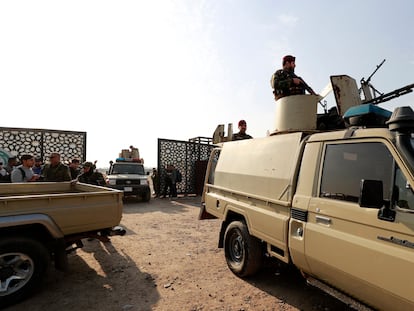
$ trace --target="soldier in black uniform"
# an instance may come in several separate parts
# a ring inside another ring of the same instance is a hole
[[[96,185],[101,186],[105,186],[106,182],[104,177],[101,172],[95,171],[95,165],[91,162],[86,162],[84,163],[83,164],[83,173],[78,176],[77,179],[79,182]]]
[[[282,61],[283,69],[277,70],[272,76],[271,81],[271,85],[274,90],[275,100],[285,96],[304,94],[307,90],[310,94],[317,95],[306,83],[303,79],[297,76],[294,72],[296,66],[295,61],[295,57],[291,55],[286,55],[288,56],[284,56]]]

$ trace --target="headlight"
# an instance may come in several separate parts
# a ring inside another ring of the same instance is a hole
[[[116,185],[116,180],[114,179],[109,179],[108,182],[109,185]]]
[[[142,179],[141,182],[142,185],[148,185],[149,184],[147,179]]]

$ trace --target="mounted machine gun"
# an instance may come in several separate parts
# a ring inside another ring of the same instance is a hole
[[[360,93],[363,92],[364,96],[364,100],[361,101],[361,104],[370,104],[377,105],[395,98],[413,92],[414,84],[410,84],[408,85],[385,94],[378,91],[370,82],[373,76],[384,63],[385,59],[379,64],[373,72],[367,79],[363,78],[361,80],[361,87],[359,90]],[[373,94],[371,94],[371,89],[372,91]],[[380,96],[375,96],[378,94]]]

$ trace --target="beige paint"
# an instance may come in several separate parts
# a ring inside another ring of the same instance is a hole
[[[247,223],[250,234],[266,242],[268,254],[288,263],[291,258],[293,264],[305,273],[312,276],[337,288],[351,296],[376,308],[387,310],[412,310],[414,306],[414,248],[384,241],[378,237],[397,238],[414,244],[414,214],[398,212],[394,223],[377,219],[378,209],[361,208],[357,203],[342,201],[319,197],[318,191],[325,144],[355,142],[359,143],[378,142],[384,143],[410,184],[414,185],[413,174],[394,146],[395,136],[386,129],[357,129],[351,138],[345,138],[346,130],[313,134],[307,137],[306,146],[302,149],[304,133],[280,134],[264,138],[225,143],[221,147],[221,154],[216,167],[214,184],[206,183],[204,197],[205,207],[208,212],[224,220],[230,211],[243,216]],[[290,218],[291,207],[308,213],[307,221]],[[270,245],[285,251],[284,257],[272,251]],[[295,177],[300,165],[297,181]]]
[[[108,188],[78,183],[73,185],[69,182],[44,182],[40,183],[26,183],[0,184],[0,217],[7,216],[27,215],[34,214],[44,214],[50,217],[56,224],[64,235],[84,232],[113,227],[119,225],[122,215],[123,206],[122,203],[122,192]]]
[[[315,130],[317,126],[317,104],[321,97],[317,95],[294,95],[280,98],[276,101],[275,120],[274,128],[275,132],[294,131],[300,131]]]

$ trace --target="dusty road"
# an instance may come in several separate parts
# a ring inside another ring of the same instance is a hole
[[[64,273],[51,269],[43,286],[34,296],[23,302],[7,309],[11,311],[77,310],[119,310],[124,311],[169,310],[173,311],[180,310],[194,311],[205,310],[240,311],[255,310],[322,310],[350,310],[347,306],[316,289],[306,285],[301,277],[293,271],[279,267],[275,262],[269,262],[256,276],[246,280],[239,279],[230,272],[226,265],[222,249],[217,249],[217,241],[220,224],[218,220],[197,221],[200,197],[183,197],[173,201],[166,199],[154,199],[147,203],[127,202],[124,206],[122,225],[128,230],[124,237],[113,237],[112,242],[103,244],[98,241],[84,241],[85,247],[69,256],[70,272]]]

